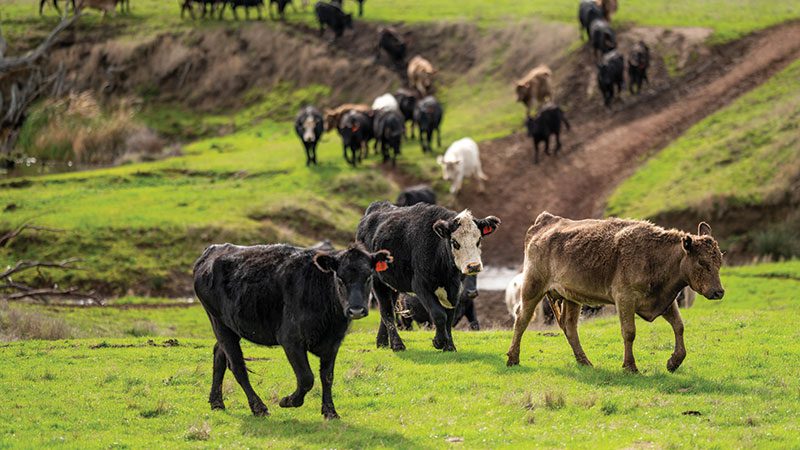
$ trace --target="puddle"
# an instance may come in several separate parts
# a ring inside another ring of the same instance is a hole
[[[509,283],[518,272],[517,269],[502,267],[486,266],[478,276],[478,288],[482,291],[504,291]]]

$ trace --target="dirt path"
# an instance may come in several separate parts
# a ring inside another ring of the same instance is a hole
[[[567,106],[573,130],[564,135],[562,153],[556,158],[545,156],[539,165],[532,165],[531,140],[521,133],[481,144],[483,166],[491,181],[485,195],[478,194],[473,186],[467,186],[461,197],[461,203],[480,215],[493,214],[503,219],[502,231],[485,250],[486,263],[497,265],[516,265],[522,262],[522,244],[525,232],[532,221],[543,210],[573,218],[601,217],[606,199],[616,186],[630,175],[648,155],[662,148],[697,122],[763,82],[800,57],[800,23],[794,22],[760,32],[734,43],[711,49],[678,80],[662,82],[634,100],[626,93],[622,104],[615,104],[610,113],[602,109],[599,98],[585,99],[581,88],[590,89],[590,79],[580,65],[593,72],[592,57],[586,52],[572,56],[578,60],[568,78],[571,94],[561,92],[562,103]]]

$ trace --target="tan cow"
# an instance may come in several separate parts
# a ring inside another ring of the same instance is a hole
[[[342,116],[346,113],[353,110],[370,114],[372,110],[370,106],[365,104],[343,104],[335,108],[324,110],[324,115],[325,131],[336,130]]]
[[[553,98],[552,75],[550,68],[545,65],[539,65],[527,73],[525,77],[519,79],[516,83],[517,100],[525,105],[527,113],[529,116],[534,98],[541,106],[546,101]]]
[[[433,77],[437,72],[429,61],[419,55],[415,55],[408,63],[407,74],[410,86],[415,87],[422,97],[430,95],[433,82]]]
[[[721,299],[724,294],[719,275],[722,254],[709,226],[703,221],[698,227],[698,234],[694,235],[676,230],[667,230],[644,221],[615,219],[574,221],[542,212],[527,232],[525,242],[524,278],[522,288],[522,306],[515,320],[513,337],[508,353],[507,366],[519,365],[521,338],[537,306],[545,295],[564,301],[561,322],[578,364],[591,365],[580,344],[576,327],[582,305],[597,306],[607,304],[615,304],[620,320],[625,349],[623,368],[637,373],[632,347],[635,337],[635,314],[650,322],[661,316],[672,326],[675,337],[675,350],[666,365],[670,373],[679,367],[686,355],[683,339],[684,326],[675,300],[678,293],[687,285],[709,299]]]
[[[95,9],[101,11],[104,17],[108,15],[114,16],[117,2],[116,0],[78,0],[76,9],[79,13],[85,8]]]

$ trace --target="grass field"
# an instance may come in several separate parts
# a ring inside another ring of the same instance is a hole
[[[797,82],[800,75],[800,61],[797,61],[763,85],[744,95],[728,106],[696,124],[682,136],[645,163],[635,174],[624,182],[609,199],[606,211],[609,215],[629,217],[652,217],[660,213],[719,202],[738,204],[760,204],[768,196],[776,192],[785,192],[793,177],[800,172],[799,134],[800,112],[800,87]]]
[[[755,30],[800,17],[800,6],[795,2],[780,0],[624,0],[620,5],[616,21],[651,26],[676,27],[705,27],[715,30],[713,39],[719,42],[736,38]],[[390,0],[371,0],[365,7],[365,19],[390,22],[470,21],[489,27],[501,26],[509,21],[532,17],[577,24],[577,0],[563,0],[559,1],[537,0],[522,2],[511,0],[495,0],[490,3],[480,0],[406,0],[401,3]],[[116,20],[130,29],[132,33],[145,34],[167,30],[174,31],[199,26],[216,26],[213,22],[201,24],[180,18],[177,2],[154,0],[133,0],[133,17]],[[34,0],[0,0],[0,20],[6,25],[10,36],[24,35],[32,28],[39,28],[41,24]],[[298,14],[290,11],[287,16],[289,21],[313,22],[313,13],[309,11]],[[91,17],[92,24],[98,22],[99,18]],[[48,10],[49,17],[54,17],[54,11]],[[355,1],[345,9],[355,8]],[[228,11],[228,20],[232,20]]]
[[[788,318],[800,314],[800,264],[795,262],[724,270],[723,282],[728,295],[719,303],[699,298],[694,308],[684,311],[688,357],[678,372],[669,375],[664,366],[672,348],[672,333],[665,321],[639,322],[635,349],[642,375],[628,375],[621,370],[622,344],[617,320],[612,316],[583,323],[582,340],[595,368],[577,367],[564,337],[552,332],[528,332],[523,341],[522,366],[510,369],[503,364],[511,331],[456,332],[455,340],[460,352],[448,355],[432,350],[429,331],[403,333],[410,350],[396,354],[374,348],[375,313],[346,338],[338,361],[334,396],[342,421],[326,423],[319,414],[320,388],[317,382],[301,409],[279,409],[277,399],[293,390],[294,376],[281,350],[246,345],[254,386],[272,410],[269,418],[251,418],[243,393],[228,372],[225,384],[226,412],[211,412],[206,401],[210,380],[212,340],[203,337],[209,326],[198,319],[196,332],[183,328],[168,337],[110,338],[15,342],[1,346],[0,393],[7,402],[0,414],[0,445],[4,447],[138,448],[144,447],[427,448],[450,447],[454,438],[467,448],[532,447],[610,448],[615,447],[795,447],[799,444],[800,384],[794,372],[800,361],[798,330]],[[188,316],[203,314],[199,307],[178,310]],[[75,313],[94,316],[97,309]]]

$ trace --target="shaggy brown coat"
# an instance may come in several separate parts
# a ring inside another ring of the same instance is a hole
[[[350,111],[356,111],[365,113],[369,115],[373,112],[370,106],[365,104],[344,104],[332,109],[325,109],[324,114],[325,131],[335,130],[340,122],[342,116]]]
[[[417,90],[423,98],[425,96],[430,95],[433,82],[433,76],[438,72],[429,61],[418,55],[416,55],[409,61],[407,69],[407,74],[409,85]]]
[[[527,73],[525,77],[519,79],[516,83],[517,100],[525,105],[527,113],[529,116],[534,98],[541,105],[547,100],[553,98],[553,89],[551,80],[552,76],[552,72],[548,66],[544,65],[539,65]]]
[[[567,339],[579,364],[591,365],[579,342],[577,326],[581,305],[597,306],[607,304],[615,305],[620,319],[625,351],[623,368],[637,373],[632,350],[635,333],[634,319],[637,314],[649,322],[661,316],[672,326],[675,336],[675,349],[667,364],[668,371],[675,371],[686,356],[683,340],[683,325],[675,298],[686,285],[710,299],[721,299],[724,293],[719,276],[722,254],[709,226],[704,222],[699,225],[697,235],[674,230],[667,230],[644,221],[615,219],[574,221],[542,212],[527,232],[525,246],[524,278],[522,288],[522,307],[515,321],[513,338],[508,353],[508,366],[519,364],[521,338],[539,302],[546,296],[564,301],[562,324]]]

